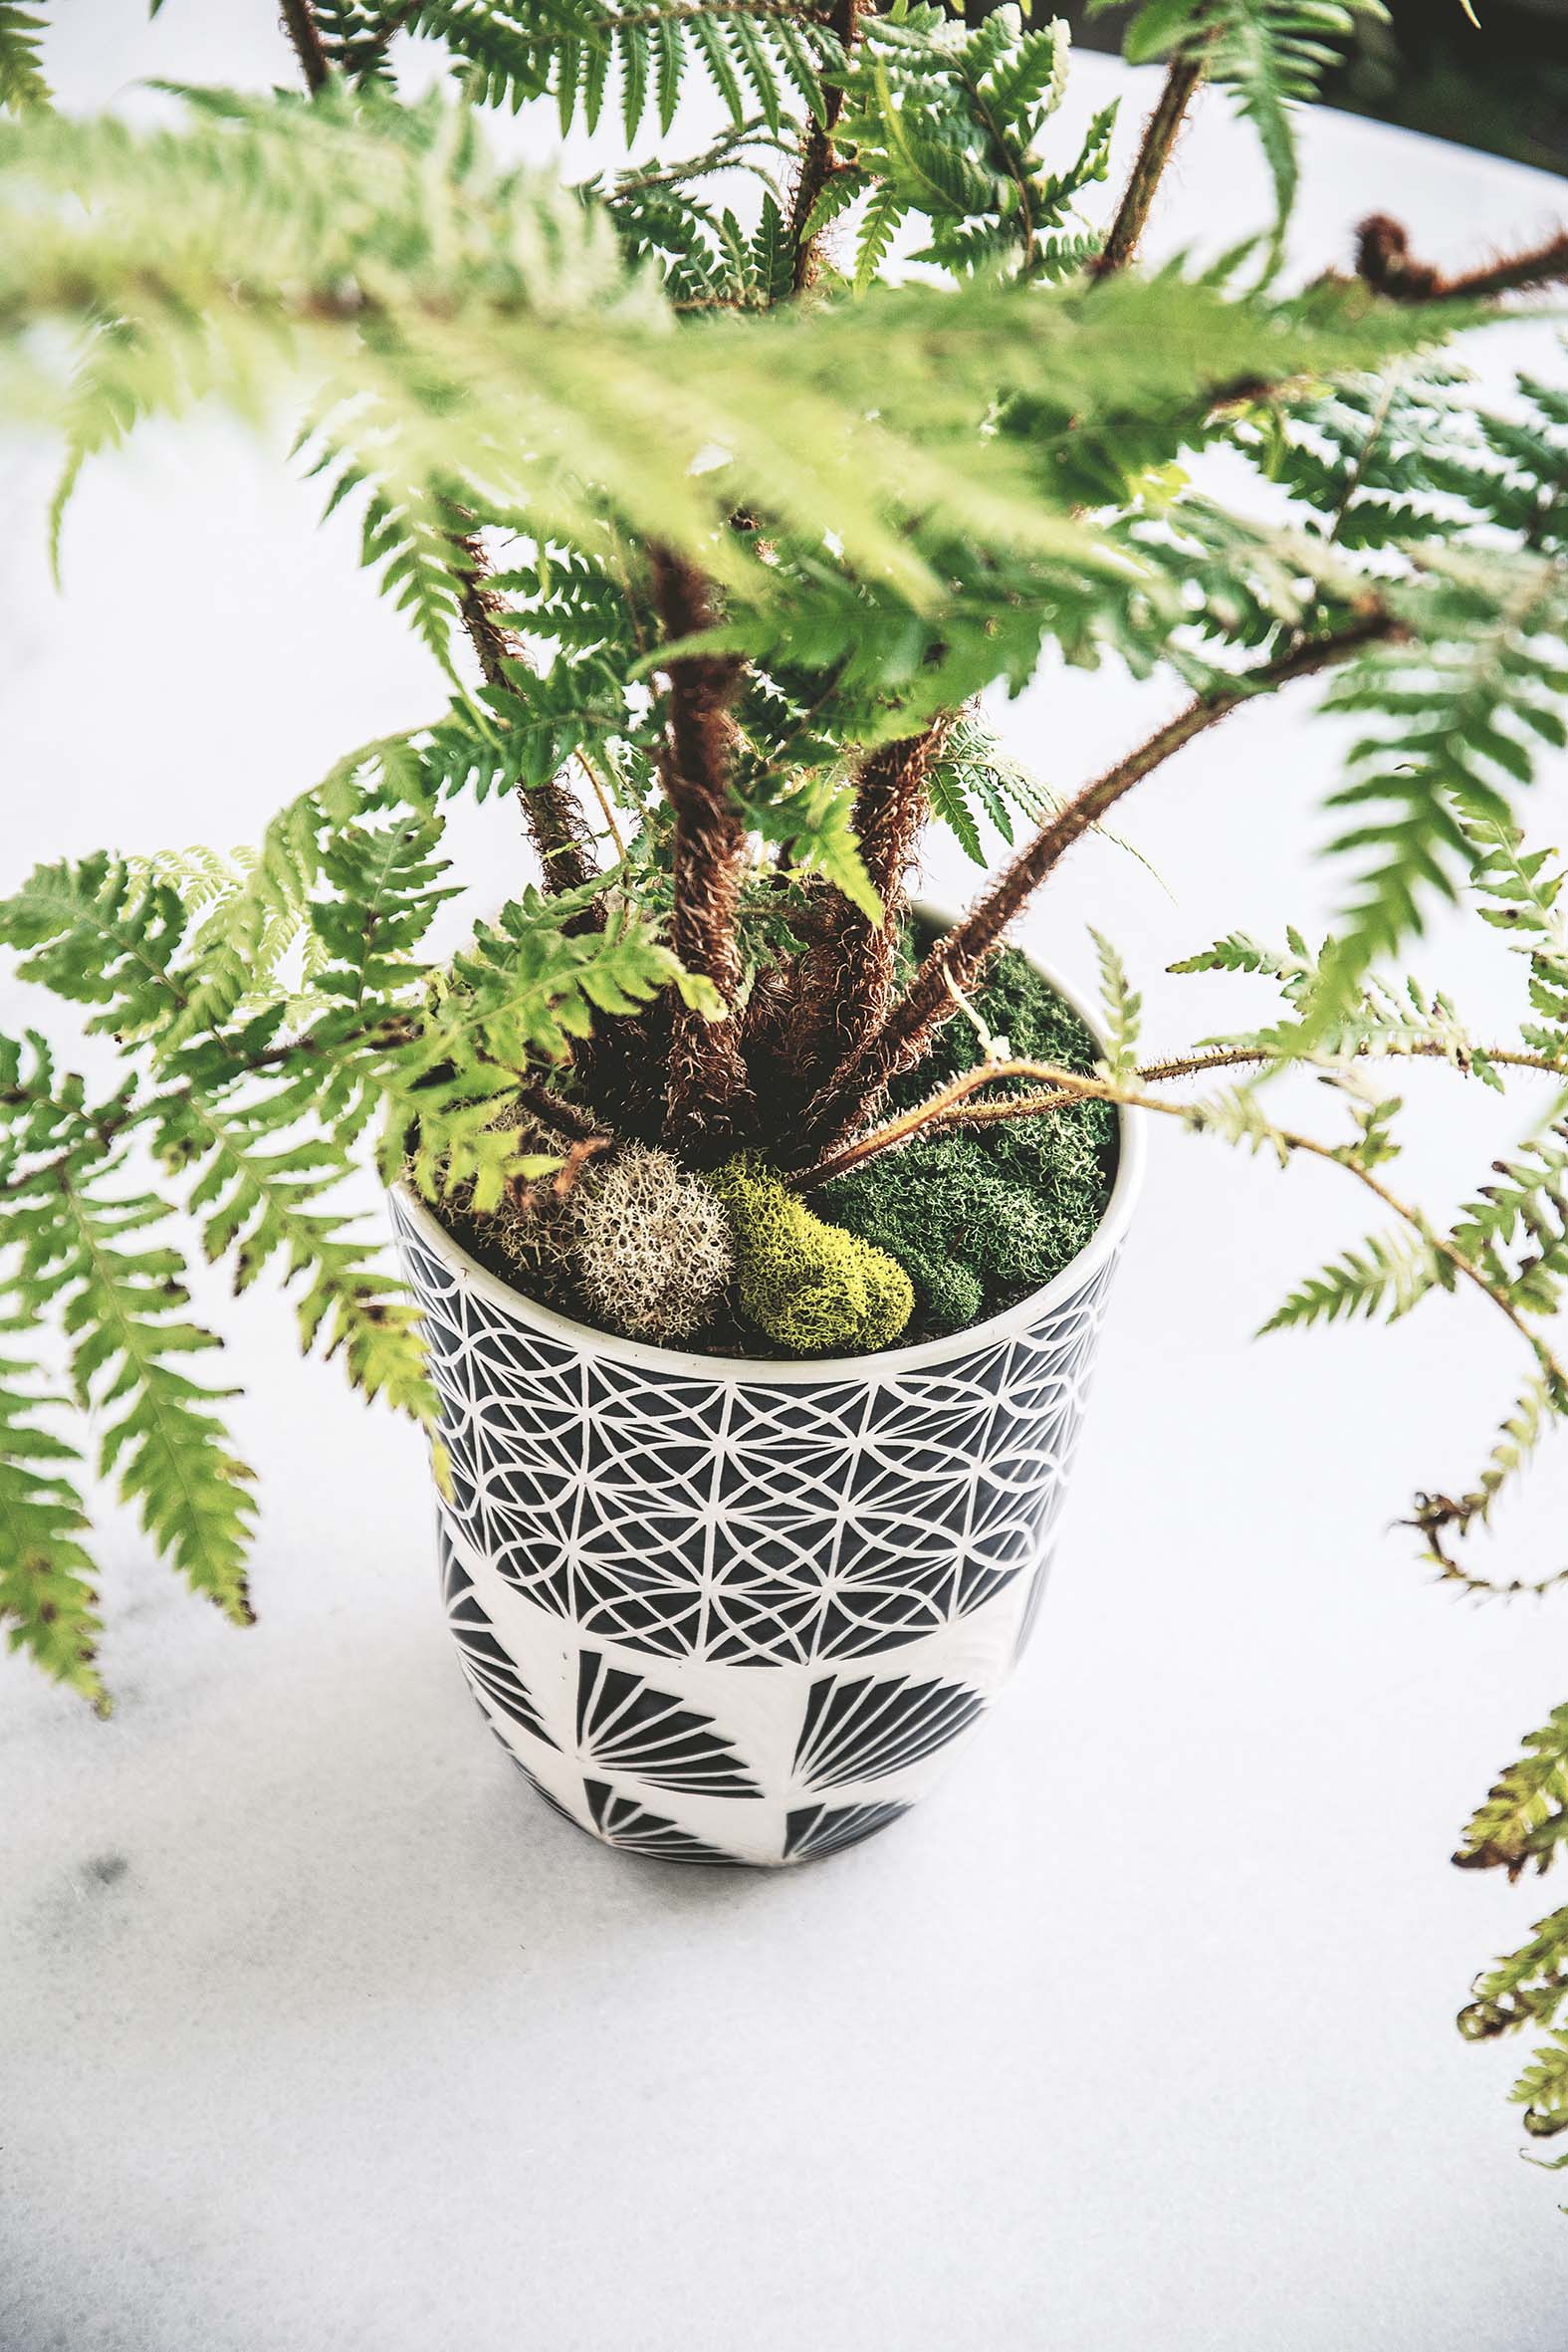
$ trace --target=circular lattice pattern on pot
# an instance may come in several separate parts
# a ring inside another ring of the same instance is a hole
[[[423,1246],[399,1204],[406,1265],[425,1317],[451,1472],[450,1521],[515,1590],[585,1632],[651,1654],[724,1663],[794,1663],[872,1657],[925,1637],[976,1609],[1040,1558],[1061,1499],[1111,1267],[1107,1264],[1038,1325],[926,1368],[881,1371],[870,1357],[863,1377],[770,1384],[766,1377],[701,1380],[681,1368],[625,1362],[533,1327]]]

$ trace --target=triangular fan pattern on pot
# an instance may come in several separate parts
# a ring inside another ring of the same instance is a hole
[[[622,1769],[660,1789],[756,1798],[761,1792],[710,1720],[685,1706],[681,1700],[648,1684],[640,1676],[611,1667],[599,1653],[584,1647],[578,1657],[577,1735],[580,1755],[603,1767]]]

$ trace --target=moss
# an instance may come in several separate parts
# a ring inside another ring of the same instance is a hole
[[[570,1197],[567,1214],[575,1243],[577,1282],[594,1321],[628,1335],[668,1343],[682,1341],[710,1317],[733,1269],[729,1222],[707,1184],[682,1170],[670,1153],[635,1142],[623,1145],[604,1165],[590,1165]]]
[[[1052,1278],[1087,1244],[1103,1216],[1116,1166],[1116,1116],[1109,1104],[1083,1103],[1016,1122],[923,1136],[822,1189],[813,1204],[855,1235],[896,1257],[915,1284],[917,1333],[947,1333],[1000,1309]],[[1092,1068],[1097,1053],[1088,1029],[1016,950],[1003,950],[973,1002],[991,1031],[1008,1036],[1015,1056],[1079,1070]],[[947,1024],[926,1061],[890,1092],[896,1107],[918,1102],[949,1077],[981,1060],[981,1045],[971,1026],[960,1017]]]
[[[893,1256],[815,1215],[779,1177],[750,1155],[740,1155],[707,1179],[730,1215],[734,1233],[741,1307],[746,1317],[790,1355],[868,1352],[887,1345],[902,1332],[914,1308],[914,1293],[908,1273]]]

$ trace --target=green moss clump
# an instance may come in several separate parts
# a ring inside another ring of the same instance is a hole
[[[1090,1240],[1105,1211],[1116,1164],[1116,1113],[1110,1104],[1085,1102],[1018,1121],[918,1137],[822,1189],[816,1204],[847,1230],[895,1257],[914,1281],[919,1333],[945,1334],[1001,1309],[1057,1274]],[[1093,1067],[1097,1052],[1089,1030],[1016,950],[1006,949],[995,959],[986,983],[971,1000],[992,1033],[1008,1037],[1013,1056],[1085,1072]],[[889,1091],[897,1109],[922,1101],[947,1079],[982,1060],[981,1041],[961,1014],[947,1024],[925,1061]]]
[[[869,1352],[888,1345],[908,1324],[916,1298],[905,1267],[879,1247],[817,1217],[769,1169],[750,1155],[740,1155],[707,1179],[730,1215],[734,1231],[741,1307],[745,1315],[789,1355]]]

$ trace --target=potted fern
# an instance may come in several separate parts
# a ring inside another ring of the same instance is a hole
[[[1478,411],[1449,344],[1568,267],[1563,239],[1456,278],[1413,254],[1398,222],[1363,223],[1355,271],[1285,291],[1278,273],[1295,178],[1291,113],[1354,18],[1353,0],[1149,0],[1126,38],[1166,79],[1106,227],[1092,225],[1112,119],[1060,141],[1066,31],[1005,6],[968,25],[936,6],[654,0],[285,0],[300,86],[263,99],[201,89],[149,135],[52,111],[38,15],[0,6],[0,320],[8,415],[65,429],[65,482],[144,417],[218,399],[251,417],[292,402],[305,461],[362,517],[362,556],[451,679],[428,725],[354,747],[241,857],[91,858],[11,879],[0,939],[119,1057],[109,1083],[64,1069],[38,1035],[0,1042],[0,1169],[11,1359],[0,1371],[0,1605],[14,1646],[102,1708],[90,1519],[32,1327],[62,1332],[72,1400],[97,1412],[101,1462],[191,1587],[245,1624],[251,1491],[194,1357],[217,1342],[188,1316],[176,1209],[243,1288],[270,1269],[296,1285],[302,1337],[432,1434],[451,1628],[490,1728],[554,1803],[615,1846],[687,1860],[792,1861],[854,1841],[904,1809],[986,1709],[1028,1631],[1148,1118],[1279,1158],[1316,1155],[1375,1198],[1376,1232],[1284,1302],[1282,1326],[1479,1292],[1519,1343],[1521,1390],[1479,1478],[1419,1496],[1409,1517],[1444,1579],[1488,1590],[1464,1546],[1568,1394],[1548,1329],[1568,1265],[1568,951],[1556,864],[1517,829],[1538,757],[1567,741],[1568,396],[1531,382],[1506,416]],[[1108,942],[1093,1021],[1007,934],[1080,838],[1241,703],[1318,681],[1360,734],[1332,788],[1344,912],[1326,946],[1226,938],[1184,967],[1272,981],[1275,1016],[1155,1063],[1139,1058],[1137,993]],[[979,699],[1049,661],[1169,679],[1175,715],[1102,775],[1058,801],[999,753]],[[1230,93],[1262,137],[1277,213],[1217,268],[1139,270],[1138,251],[1182,122],[1211,87]],[[1531,1087],[1529,1131],[1455,1217],[1426,1213],[1398,1187],[1399,1063],[1442,1062],[1460,1085]],[[1434,901],[1463,895],[1523,951],[1529,1001],[1516,1041],[1481,1043],[1396,963]],[[1507,1772],[1465,1836],[1466,1863],[1545,1867],[1565,1834],[1568,1710]],[[625,164],[566,188],[491,160],[484,110],[539,105],[628,145]],[[1568,1912],[1478,1986],[1468,2031],[1551,2023],[1568,1978]],[[496,846],[469,946],[432,961],[449,809],[490,801]],[[911,875],[930,823],[996,870],[957,918],[912,902]],[[406,1283],[332,1197],[367,1154],[390,1188]],[[1550,2035],[1521,2086],[1531,2133],[1568,2127],[1568,2039]],[[1270,1080],[1304,1066],[1328,1086],[1339,1122],[1321,1135],[1284,1124]],[[645,152],[700,85],[721,118],[698,152]],[[444,43],[445,79],[410,102],[397,77],[419,41]]]

